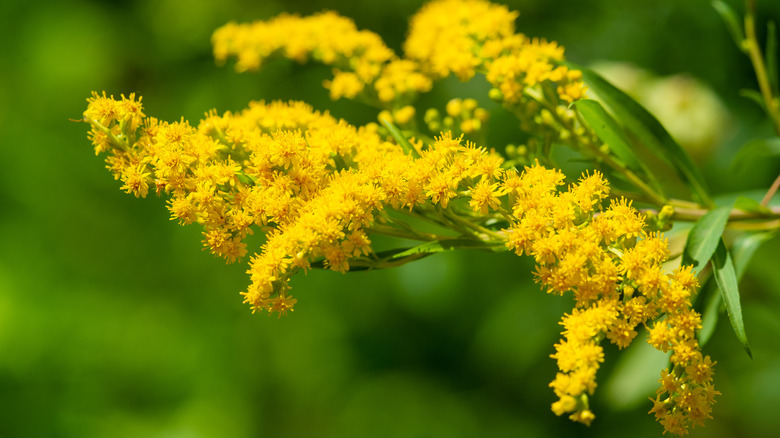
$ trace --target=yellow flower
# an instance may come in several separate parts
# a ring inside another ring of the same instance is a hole
[[[482,178],[471,190],[471,198],[469,205],[474,211],[484,215],[488,214],[489,209],[496,210],[500,205],[500,201],[497,190],[498,186],[498,183],[491,183],[490,180]]]
[[[269,307],[269,312],[277,312],[279,319],[282,315],[286,315],[288,310],[292,312],[294,311],[293,306],[297,303],[296,299],[289,297],[283,294],[279,294],[277,297]]]
[[[437,77],[445,77],[452,73],[462,80],[469,80],[475,73],[477,68],[483,61],[476,54],[480,46],[488,41],[508,37],[514,33],[514,21],[518,14],[510,11],[504,6],[495,4],[482,0],[438,0],[426,4],[411,20],[409,35],[404,45],[406,56],[421,63],[423,69]]]
[[[333,81],[324,81],[325,88],[330,89],[330,99],[337,100],[343,97],[351,99],[358,95],[364,89],[365,85],[355,73],[351,72],[343,72],[335,69]]]
[[[148,191],[151,173],[146,171],[145,166],[131,166],[126,168],[125,168],[120,178],[124,184],[121,189],[138,197],[146,197]]]
[[[382,70],[374,85],[378,98],[383,102],[391,102],[396,99],[405,100],[410,100],[418,93],[423,93],[429,91],[432,87],[433,83],[430,77],[420,72],[419,64],[410,60],[403,60],[395,59],[384,65]]]
[[[248,270],[250,283],[242,295],[252,309],[287,314],[298,301],[289,294],[291,277],[314,266],[344,273],[352,267],[382,267],[405,262],[373,255],[373,233],[431,241],[445,237],[417,230],[394,217],[406,213],[449,229],[460,238],[488,244],[504,243],[506,249],[535,258],[535,279],[548,293],[573,295],[573,309],[561,318],[562,332],[553,355],[559,370],[550,386],[558,399],[551,406],[554,413],[588,425],[595,418],[588,401],[597,388],[597,372],[604,360],[604,338],[623,349],[636,338],[638,325],[646,327],[650,345],[671,355],[672,368],[663,371],[652,411],[668,432],[682,434],[708,417],[717,392],[712,385],[713,361],[702,353],[695,336],[702,318],[691,306],[699,283],[690,266],[667,272],[662,265],[669,257],[668,241],[659,233],[646,232],[645,218],[625,197],[606,202],[610,187],[600,172],[587,173],[568,186],[563,172],[534,164],[519,172],[494,151],[446,131],[433,140],[410,139],[404,148],[375,123],[358,128],[300,102],[251,102],[243,112],[219,114],[211,110],[199,123],[159,121],[144,114],[140,97],[109,97],[93,93],[84,116],[96,154],[105,153],[107,166],[125,191],[144,198],[150,189],[169,198],[167,205],[172,220],[202,226],[203,246],[230,263],[251,254]],[[323,82],[333,98],[361,99],[383,110],[377,117],[413,129],[416,112],[411,100],[432,88],[433,81],[453,75],[464,81],[481,72],[493,88],[489,94],[519,117],[524,130],[565,143],[581,129],[569,104],[585,95],[582,73],[561,65],[565,50],[557,44],[515,33],[516,12],[484,0],[434,0],[413,16],[402,60],[375,33],[357,29],[353,21],[330,11],[303,17],[286,14],[249,24],[229,23],[213,33],[214,55],[219,63],[235,57],[237,71],[256,70],[272,57],[284,57],[301,62],[311,59],[333,67],[333,79]],[[447,103],[443,120],[437,110],[426,112],[425,123],[471,134],[480,132],[489,115],[474,99],[453,99]],[[260,248],[247,248],[245,238],[258,230],[266,236]]]
[[[378,88],[387,88],[393,93],[407,93],[411,91],[428,91],[431,82],[401,62],[400,66],[386,66],[395,56],[378,35],[367,30],[358,30],[353,21],[334,12],[324,12],[305,17],[283,14],[270,20],[244,24],[230,23],[217,29],[212,36],[213,50],[217,62],[224,63],[231,55],[237,58],[235,69],[240,72],[259,69],[266,60],[277,55],[302,62],[310,58],[335,67],[333,80],[324,82],[334,100],[343,97],[353,98],[363,91],[366,86],[375,82],[383,71],[387,70],[384,81]],[[380,90],[382,98],[388,96]]]
[[[415,107],[408,105],[398,110],[394,113],[393,118],[398,124],[403,125],[407,124],[414,118],[415,112]]]

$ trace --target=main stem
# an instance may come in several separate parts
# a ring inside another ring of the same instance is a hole
[[[780,137],[780,108],[776,99],[773,95],[764,60],[756,34],[755,25],[755,0],[747,0],[746,14],[744,18],[746,39],[745,43],[748,56],[749,56],[754,67],[760,90],[765,103],[766,110],[769,117],[772,121],[776,134]]]

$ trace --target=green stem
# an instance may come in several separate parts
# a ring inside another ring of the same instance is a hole
[[[489,236],[496,239],[501,240],[501,237],[493,231],[483,227],[470,221],[464,219],[459,216],[448,210],[443,210],[445,216],[449,219],[462,227],[470,228],[478,234],[470,233],[467,234],[478,238],[479,240],[486,241],[490,241],[490,239],[485,239],[480,234]]]
[[[623,175],[627,180],[645,194],[652,203],[660,207],[669,203],[665,197],[654,190],[648,185],[637,175],[622,163],[617,160],[610,154],[601,150],[598,146],[590,142],[586,142],[576,135],[570,138],[577,139],[579,144],[585,147],[591,153],[606,164]]]
[[[639,203],[643,203],[656,205],[656,203],[653,199],[649,198],[646,194],[629,191],[622,190],[615,188],[611,188],[609,194],[609,199],[613,199],[626,198]],[[700,207],[697,204],[696,207]]]
[[[703,207],[699,204],[694,202],[684,200],[672,199],[667,200],[670,205],[676,208],[701,209]]]
[[[735,209],[731,211],[728,220],[730,222],[752,220],[763,219],[768,220],[780,218],[780,207],[769,208],[769,213],[747,212]],[[688,221],[696,221],[703,216],[711,211],[710,210],[704,209],[675,208],[673,216],[672,215],[673,220]]]
[[[109,139],[110,143],[125,152],[129,151],[130,147],[127,143],[113,134],[110,129],[104,126],[95,120],[90,118],[85,118],[85,120],[100,131],[104,133]]]
[[[417,206],[410,210],[403,209],[397,210],[393,210],[402,213],[412,218],[420,220],[428,223],[434,226],[441,228],[448,228],[448,222],[439,220],[435,218],[430,217],[427,213],[431,211],[430,209],[422,207]]]
[[[757,39],[755,27],[755,0],[746,0],[747,5],[745,19],[744,18],[746,39],[745,42],[745,49],[753,64],[761,93],[765,103],[765,107],[767,114],[772,121],[776,133],[780,137],[780,108],[777,99],[773,96],[766,68],[759,44]]]
[[[372,226],[367,228],[366,231],[372,233],[395,237],[403,238],[420,241],[433,241],[450,239],[450,237],[430,233],[418,232],[411,232],[398,229],[393,227],[374,223]]]
[[[450,228],[457,232],[462,236],[473,236],[473,233],[448,217],[444,214],[445,210],[438,203],[435,207],[436,214],[438,215],[440,221],[446,228]]]
[[[767,231],[771,230],[780,229],[780,219],[773,220],[758,222],[735,222],[731,224],[731,228],[743,230],[756,231]]]
[[[779,175],[768,190],[761,202],[761,205],[765,206],[765,207],[769,205],[769,203],[774,195],[780,187],[780,175]]]
[[[411,225],[410,225],[404,221],[396,218],[392,218],[385,210],[380,215],[382,219],[384,219],[384,223],[391,224],[395,226],[403,229],[412,234],[418,233]]]
[[[379,258],[374,260],[363,257],[349,260],[351,271],[355,268],[361,268],[365,270],[386,269],[398,267],[431,255],[432,254],[421,253],[419,254],[411,255],[407,257],[395,259],[389,258]]]

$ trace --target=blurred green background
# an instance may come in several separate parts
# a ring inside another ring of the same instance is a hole
[[[146,113],[167,120],[198,120],[207,109],[239,111],[252,99],[302,99],[358,124],[374,120],[374,113],[353,102],[330,102],[321,84],[329,68],[278,61],[258,74],[235,74],[230,67],[216,67],[210,55],[210,32],[225,22],[268,18],[283,11],[309,13],[332,8],[381,35],[399,53],[409,18],[422,1],[251,1],[247,0],[45,1],[3,0],[0,11],[0,225],[0,437],[431,437],[660,436],[662,429],[648,414],[647,383],[653,388],[660,368],[627,376],[612,372],[627,356],[609,347],[594,404],[597,420],[588,428],[554,416],[548,407],[555,397],[546,385],[555,375],[555,362],[548,357],[559,335],[558,318],[571,307],[571,299],[545,295],[531,280],[531,261],[508,254],[450,254],[433,257],[392,271],[347,274],[314,271],[293,280],[297,311],[281,319],[252,314],[237,293],[247,286],[246,264],[226,265],[201,249],[199,230],[169,222],[162,198],[137,199],[121,193],[86,139],[87,126],[68,120],[80,118],[91,90],[143,94]],[[739,89],[756,87],[749,67],[707,0],[579,1],[520,0],[507,3],[521,12],[517,28],[526,34],[557,40],[566,47],[568,59],[582,63],[606,60],[628,61],[661,75],[687,72],[715,89],[732,115],[728,133],[700,162],[715,193],[766,188],[780,170],[777,162],[767,161],[735,174],[727,168],[740,143],[772,134],[757,106],[738,96]],[[748,360],[723,317],[706,351],[718,362],[715,381],[722,395],[706,428],[694,430],[693,437],[770,436],[780,431],[780,279],[778,238],[761,248],[741,284],[746,327],[756,359]],[[449,98],[484,91],[484,85],[444,81],[428,98],[442,105]],[[491,137],[507,143],[516,132],[511,120],[495,114]],[[779,2],[759,0],[760,19],[780,19]],[[644,359],[640,350],[634,357],[640,371],[656,358]]]

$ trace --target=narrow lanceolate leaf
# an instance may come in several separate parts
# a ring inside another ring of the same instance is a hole
[[[636,155],[630,143],[625,136],[623,129],[620,125],[606,110],[600,103],[594,100],[587,99],[576,101],[573,105],[585,121],[596,134],[625,165],[633,171],[637,171],[651,183],[657,191],[661,192],[660,187],[657,181],[642,163],[642,162]]]
[[[720,240],[717,248],[712,257],[712,265],[714,277],[719,288],[733,329],[737,338],[751,359],[752,355],[745,332],[739,293],[737,275],[731,257],[722,240]]]
[[[349,271],[353,272],[388,268],[400,266],[407,263],[424,258],[434,253],[422,253],[411,254],[404,257],[399,257],[398,254],[408,251],[410,248],[397,248],[395,249],[387,250],[374,253],[372,258],[365,257],[352,259],[348,260],[349,266]],[[325,269],[327,267],[325,258],[311,262],[310,268],[317,269]]]
[[[409,248],[398,248],[377,252],[370,258],[357,258],[349,261],[350,271],[360,271],[374,269],[382,269],[400,266],[410,262],[418,260],[440,252],[459,250],[478,250],[496,252],[506,251],[506,246],[502,243],[491,243],[470,239],[448,239],[437,241],[428,242]],[[312,268],[326,268],[325,260],[321,260],[310,263]]]
[[[731,252],[733,258],[736,275],[738,280],[742,278],[746,269],[758,248],[767,241],[777,236],[778,231],[765,231],[746,234],[735,240],[732,245]]]
[[[751,89],[742,89],[738,91],[740,96],[752,101],[758,105],[761,108],[766,111],[766,108],[763,97],[759,91]]]
[[[733,243],[731,250],[737,281],[741,279],[745,271],[757,249],[765,242],[779,234],[775,231],[769,232],[759,232],[744,234],[736,239]],[[699,342],[702,347],[708,342],[715,330],[719,316],[721,312],[720,306],[722,302],[722,293],[714,287],[713,282],[708,282],[702,289],[701,293],[706,296],[704,307],[702,313],[702,327],[697,334]]]
[[[689,233],[683,253],[682,265],[693,265],[694,268],[701,270],[711,258],[720,240],[727,223],[732,207],[733,206],[730,205],[716,208],[700,218],[695,224]]]
[[[758,201],[754,199],[743,196],[738,196],[734,204],[734,208],[746,212],[750,213],[754,213],[771,214],[771,210],[762,204]]]
[[[681,177],[702,202],[708,206],[713,205],[702,176],[692,160],[682,148],[671,136],[656,118],[632,98],[617,88],[593,71],[570,63],[565,63],[568,67],[582,71],[583,78],[587,86],[597,94],[611,110],[617,119],[623,121],[626,129],[632,133],[642,145],[646,147],[657,156],[674,167]]]
[[[382,117],[381,121],[383,125],[387,128],[391,135],[407,154],[410,153],[415,157],[419,157],[416,150],[412,146],[407,139],[395,125],[391,122],[383,118]]]
[[[743,42],[745,39],[744,33],[740,23],[740,20],[732,8],[723,2],[717,0],[712,2],[712,5],[716,10],[723,20],[735,43],[739,49],[744,51]]]
[[[741,171],[756,163],[759,160],[764,160],[767,158],[780,156],[780,138],[776,137],[765,139],[759,139],[751,141],[741,147],[733,159],[730,166],[732,171]]]

